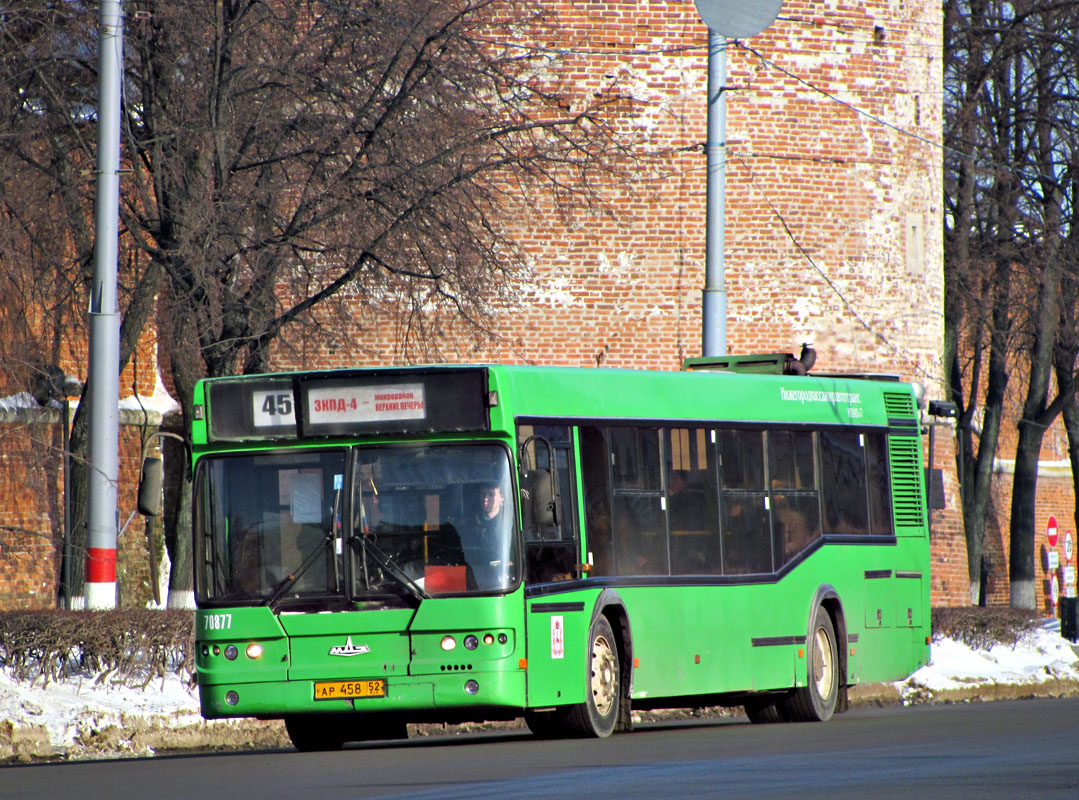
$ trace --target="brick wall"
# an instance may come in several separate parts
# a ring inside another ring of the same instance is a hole
[[[726,268],[728,352],[796,352],[804,341],[818,349],[817,371],[889,372],[926,384],[930,397],[943,397],[940,357],[943,329],[941,166],[941,84],[939,3],[787,2],[770,30],[728,50]],[[622,125],[651,157],[626,165],[621,181],[604,186],[602,210],[576,212],[565,222],[537,207],[520,210],[515,235],[524,243],[534,280],[520,287],[516,304],[497,309],[495,338],[476,342],[449,319],[430,320],[442,333],[437,360],[502,361],[582,366],[677,369],[685,357],[700,355],[705,236],[707,33],[691,2],[552,3],[560,25],[558,46],[570,51],[566,68],[585,95],[615,86],[633,99]],[[340,335],[278,349],[280,366],[332,367],[418,360],[405,349],[407,322],[393,308],[365,310],[336,324]],[[943,427],[935,438],[934,466],[944,470],[947,508],[933,513],[932,600],[937,606],[969,603],[965,542],[955,476],[954,434]]]

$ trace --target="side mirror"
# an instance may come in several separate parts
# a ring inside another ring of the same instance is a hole
[[[163,481],[163,463],[161,458],[144,458],[138,490],[137,505],[139,512],[147,516],[157,517],[161,514],[161,501]]]
[[[525,476],[530,493],[532,520],[534,525],[539,528],[558,524],[558,516],[557,501],[554,489],[554,479],[550,470],[542,469],[528,471]]]

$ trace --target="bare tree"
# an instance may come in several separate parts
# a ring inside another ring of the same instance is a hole
[[[982,569],[982,541],[991,503],[991,470],[1007,405],[1008,369],[1016,365],[1025,382],[1020,409],[1011,513],[1009,565],[1013,606],[1034,607],[1034,508],[1038,458],[1045,431],[1074,393],[1074,349],[1070,366],[1064,353],[1075,334],[1076,285],[1063,279],[1070,268],[1064,242],[1070,234],[1068,218],[1074,199],[1071,174],[1076,160],[1075,94],[1076,54],[1066,43],[1077,33],[1079,7],[1071,2],[946,2],[946,179],[946,357],[950,365],[951,394],[961,407],[959,460],[972,596]]]
[[[4,261],[0,283],[0,351],[7,390],[28,389],[45,370],[77,356],[86,337],[85,319],[93,250],[93,175],[96,143],[94,110],[97,86],[97,64],[92,45],[96,23],[96,9],[76,2],[53,4],[26,1],[5,4],[0,20],[0,252]],[[121,342],[121,370],[129,361],[150,311],[159,280],[145,258],[133,262],[128,247],[121,264],[121,298],[125,313]],[[72,460],[73,586],[77,594],[82,582],[85,506],[85,454],[88,418],[81,403],[73,420],[70,447],[76,457]],[[57,532],[63,515],[54,508],[53,529]]]
[[[129,230],[151,261],[167,274],[168,290],[160,337],[170,345],[171,372],[187,422],[190,418],[193,384],[200,377],[267,370],[273,346],[294,323],[315,324],[327,303],[346,301],[352,321],[397,319],[407,353],[430,353],[437,339],[426,325],[441,308],[485,336],[492,307],[512,297],[528,268],[513,238],[513,214],[532,198],[559,208],[589,200],[594,172],[608,167],[620,141],[602,112],[617,96],[613,90],[590,96],[568,91],[560,84],[557,53],[515,45],[516,40],[541,41],[547,23],[538,7],[526,0],[343,0],[291,3],[225,2],[148,3],[149,17],[129,33],[128,114],[133,173],[123,214]],[[189,588],[190,576],[187,534],[170,538],[174,591]],[[187,499],[178,514],[180,531],[189,527]]]

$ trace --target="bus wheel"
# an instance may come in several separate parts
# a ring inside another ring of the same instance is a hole
[[[592,626],[589,638],[589,676],[585,702],[569,709],[566,720],[568,730],[583,736],[604,738],[612,733],[619,717],[621,688],[621,674],[617,644],[612,629],[606,617],[600,615]]]
[[[524,718],[527,726],[534,736],[543,739],[556,738],[564,733],[566,725],[564,715],[557,710],[551,711],[525,711]]]
[[[818,607],[808,648],[808,685],[795,690],[784,703],[784,709],[793,721],[826,721],[831,718],[836,708],[840,676],[838,671],[839,661],[835,634],[829,613],[822,607]]]
[[[285,726],[288,734],[295,748],[301,752],[327,751],[340,750],[346,738],[339,723],[331,717],[318,715],[285,717]]]
[[[784,708],[784,699],[766,695],[749,699],[744,705],[745,713],[751,722],[757,724],[768,724],[788,721]]]

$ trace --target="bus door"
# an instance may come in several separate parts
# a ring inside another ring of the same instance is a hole
[[[521,495],[522,529],[524,533],[526,580],[530,585],[570,580],[581,577],[582,565],[581,561],[573,435],[573,429],[568,426],[533,424],[519,424],[517,429]]]

